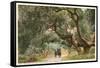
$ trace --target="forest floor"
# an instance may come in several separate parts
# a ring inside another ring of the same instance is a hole
[[[74,51],[70,54],[68,54],[68,51],[64,49],[61,49],[61,57],[57,57],[59,56],[55,57],[54,53],[49,54],[48,57],[44,58],[43,61],[46,62],[58,62],[68,60],[77,60],[90,59],[94,59],[95,58],[95,54],[94,53],[90,54],[85,54],[87,55],[81,54],[83,55],[76,55],[78,54]]]
[[[69,60],[67,61],[72,60],[82,60],[86,59],[84,60],[89,59],[95,59],[95,57],[96,57],[94,52],[89,54],[85,54],[84,56],[84,54],[80,55],[77,55],[77,52],[75,50],[70,52],[70,53],[69,55],[68,50],[62,49],[61,50],[61,57],[57,56],[55,58],[55,54],[54,51],[50,51],[50,54],[49,52],[48,56],[40,58],[42,57],[38,56],[40,57],[34,57],[30,60],[28,60],[26,59],[30,57],[26,57],[24,56],[19,58],[20,62],[19,60],[19,63],[28,63],[26,62],[31,63],[31,62],[38,63],[42,62],[49,63],[57,63],[62,61],[66,61]],[[94,51],[93,49],[92,51]]]

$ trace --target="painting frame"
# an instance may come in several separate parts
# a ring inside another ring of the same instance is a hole
[[[11,42],[10,40],[11,44],[11,60],[9,61],[11,61],[10,65],[15,67],[24,66],[35,66],[39,65],[37,66],[42,65],[48,65],[59,64],[63,64],[76,63],[83,63],[87,62],[85,63],[90,62],[97,62],[98,60],[98,6],[86,5],[81,5],[67,4],[51,3],[47,3],[37,2],[32,2],[18,1],[14,1],[12,2],[11,3],[11,35],[10,33],[11,37],[10,35],[11,38]],[[88,61],[80,61],[76,62],[70,61],[72,62],[67,62],[53,63],[46,63],[40,64],[42,63],[36,64],[25,64],[19,65],[16,63],[18,59],[16,59],[17,55],[15,54],[17,53],[16,48],[17,48],[16,45],[17,44],[16,39],[16,33],[17,35],[16,26],[17,28],[16,21],[17,17],[16,10],[17,12],[16,8],[18,7],[16,7],[18,3],[20,3],[24,4],[22,3],[27,4],[38,4],[42,5],[40,4],[47,5],[51,5],[56,6],[54,5],[65,6],[70,6],[74,7],[72,6],[81,7],[90,7],[91,9],[91,7],[95,8],[96,12],[95,14],[96,18],[95,21],[96,19],[95,23],[96,29],[96,43],[95,41],[96,45],[96,57],[95,58],[97,59],[90,61],[86,60]]]

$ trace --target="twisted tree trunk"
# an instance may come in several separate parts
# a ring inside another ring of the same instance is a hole
[[[68,10],[68,11],[71,15],[71,17],[74,21],[76,25],[78,36],[80,41],[77,42],[81,42],[81,43],[83,46],[84,50],[84,54],[90,53],[89,52],[90,48],[92,44],[88,44],[88,42],[82,37],[79,26],[79,17],[76,11],[76,9],[75,9],[73,14],[72,12]],[[74,17],[74,15],[75,15],[75,16]],[[76,17],[76,18],[75,19],[75,17]],[[77,48],[78,48],[78,47],[77,46]]]
[[[90,47],[91,47],[88,43],[81,35],[79,26],[79,22],[77,20],[76,22],[77,32],[80,40],[79,43],[80,41],[83,46],[84,50],[84,54],[90,53],[89,52]]]

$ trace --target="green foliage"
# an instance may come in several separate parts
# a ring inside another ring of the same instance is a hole
[[[93,32],[92,33],[91,25],[89,23],[85,22],[81,22],[80,25],[80,29],[82,36],[83,36],[89,40],[90,38],[91,40],[90,36]]]
[[[88,40],[90,40],[92,38],[90,37],[93,32],[94,32],[95,28],[94,25],[95,27],[95,11],[91,9],[85,9],[83,15],[84,13],[83,18],[84,19],[80,20],[79,26],[80,24],[80,29],[82,36],[83,36]]]

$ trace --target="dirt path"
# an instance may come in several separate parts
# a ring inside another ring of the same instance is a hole
[[[63,58],[67,56],[68,56],[67,50],[66,52],[63,48],[61,51],[62,56],[61,54],[61,57],[57,57],[59,56],[55,57],[53,53],[49,54],[49,56],[47,58],[43,59],[43,61],[48,62],[58,62],[62,61]]]
[[[44,59],[44,61],[49,62],[58,62],[62,60],[62,58],[56,57],[51,57],[53,58],[48,58]]]

